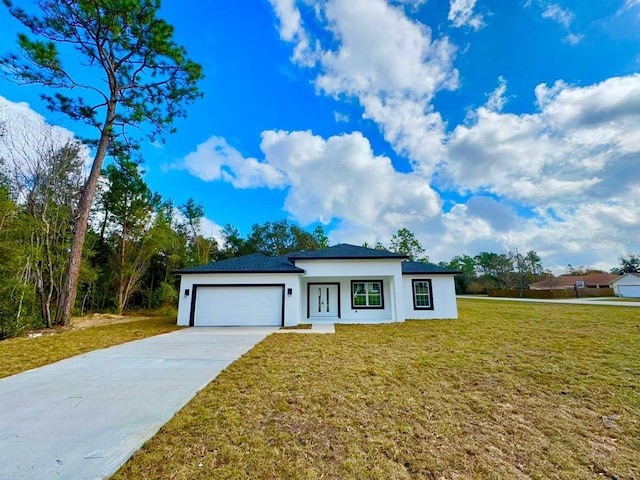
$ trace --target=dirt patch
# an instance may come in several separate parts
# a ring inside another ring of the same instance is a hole
[[[125,323],[153,318],[149,316],[128,316],[113,314],[106,314],[97,313],[81,317],[75,317],[71,319],[71,323],[69,327],[72,329],[81,329],[91,327],[113,324]]]
[[[49,329],[38,329],[27,332],[26,336],[30,338],[36,338],[75,330],[79,330],[87,328],[115,324],[126,323],[154,318],[150,316],[129,316],[113,314],[94,313],[86,316],[72,318],[70,324],[66,326],[54,325]]]

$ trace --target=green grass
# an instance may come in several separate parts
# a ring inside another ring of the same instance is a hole
[[[613,299],[613,298],[606,299],[606,301],[621,302],[640,302],[640,298],[635,297],[627,297],[623,298],[617,298]]]
[[[124,323],[68,331],[42,336],[37,338],[21,337],[4,340],[0,342],[0,378],[15,374],[51,363],[86,352],[152,336],[178,329],[175,316],[152,318]]]
[[[120,469],[113,479],[464,479],[527,479],[640,478],[640,314],[639,308],[459,300],[460,320],[411,321],[404,324],[337,326],[335,335],[272,335],[225,370]]]

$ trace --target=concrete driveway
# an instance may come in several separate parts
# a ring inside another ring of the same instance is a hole
[[[13,480],[30,479],[100,479],[109,477],[147,440],[201,389],[231,363],[277,328],[268,327],[190,328],[81,355],[0,380],[0,479]]]

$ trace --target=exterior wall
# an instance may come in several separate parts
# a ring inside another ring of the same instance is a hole
[[[393,315],[395,305],[394,296],[392,293],[393,277],[383,277],[379,276],[355,277],[319,277],[303,278],[301,282],[301,304],[302,310],[301,315],[302,323],[329,321],[332,323],[374,323],[398,321],[404,321],[404,319],[396,320]],[[322,284],[339,283],[340,307],[340,318],[330,317],[311,317],[311,321],[308,315],[308,289],[307,287],[309,283],[314,284]],[[383,293],[384,309],[359,308],[355,309],[352,308],[351,288],[351,280],[381,280],[383,283]]]
[[[402,280],[401,261],[397,259],[366,259],[360,260],[352,259],[342,260],[296,260],[295,265],[303,269],[306,273],[301,280],[302,299],[301,304],[301,318],[307,322],[307,283],[340,283],[340,295],[341,317],[338,321],[346,323],[373,323],[397,321],[402,322],[405,318],[405,311],[402,290]],[[351,309],[351,280],[383,280],[384,309]]]
[[[610,284],[613,289],[616,296],[620,296],[619,286],[640,286],[640,277],[633,275],[629,274],[625,274],[625,275],[616,280]]]
[[[407,319],[435,319],[458,318],[454,279],[454,275],[438,274],[440,275],[419,275],[403,275],[403,281],[404,301],[406,316]],[[412,279],[421,280],[431,279],[433,304],[434,310],[414,310],[412,283]]]
[[[285,284],[285,313],[284,317],[286,327],[299,324],[300,314],[299,304],[301,300],[300,279],[298,274],[207,274],[202,274],[185,274],[181,275],[177,324],[184,326],[189,325],[193,291],[193,285],[251,284]],[[290,287],[293,295],[288,296],[286,292]],[[189,289],[189,296],[185,295],[185,289]]]

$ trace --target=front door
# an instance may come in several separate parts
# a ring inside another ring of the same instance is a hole
[[[338,317],[338,286],[334,284],[315,284],[310,286],[309,291],[309,311],[311,317]]]

